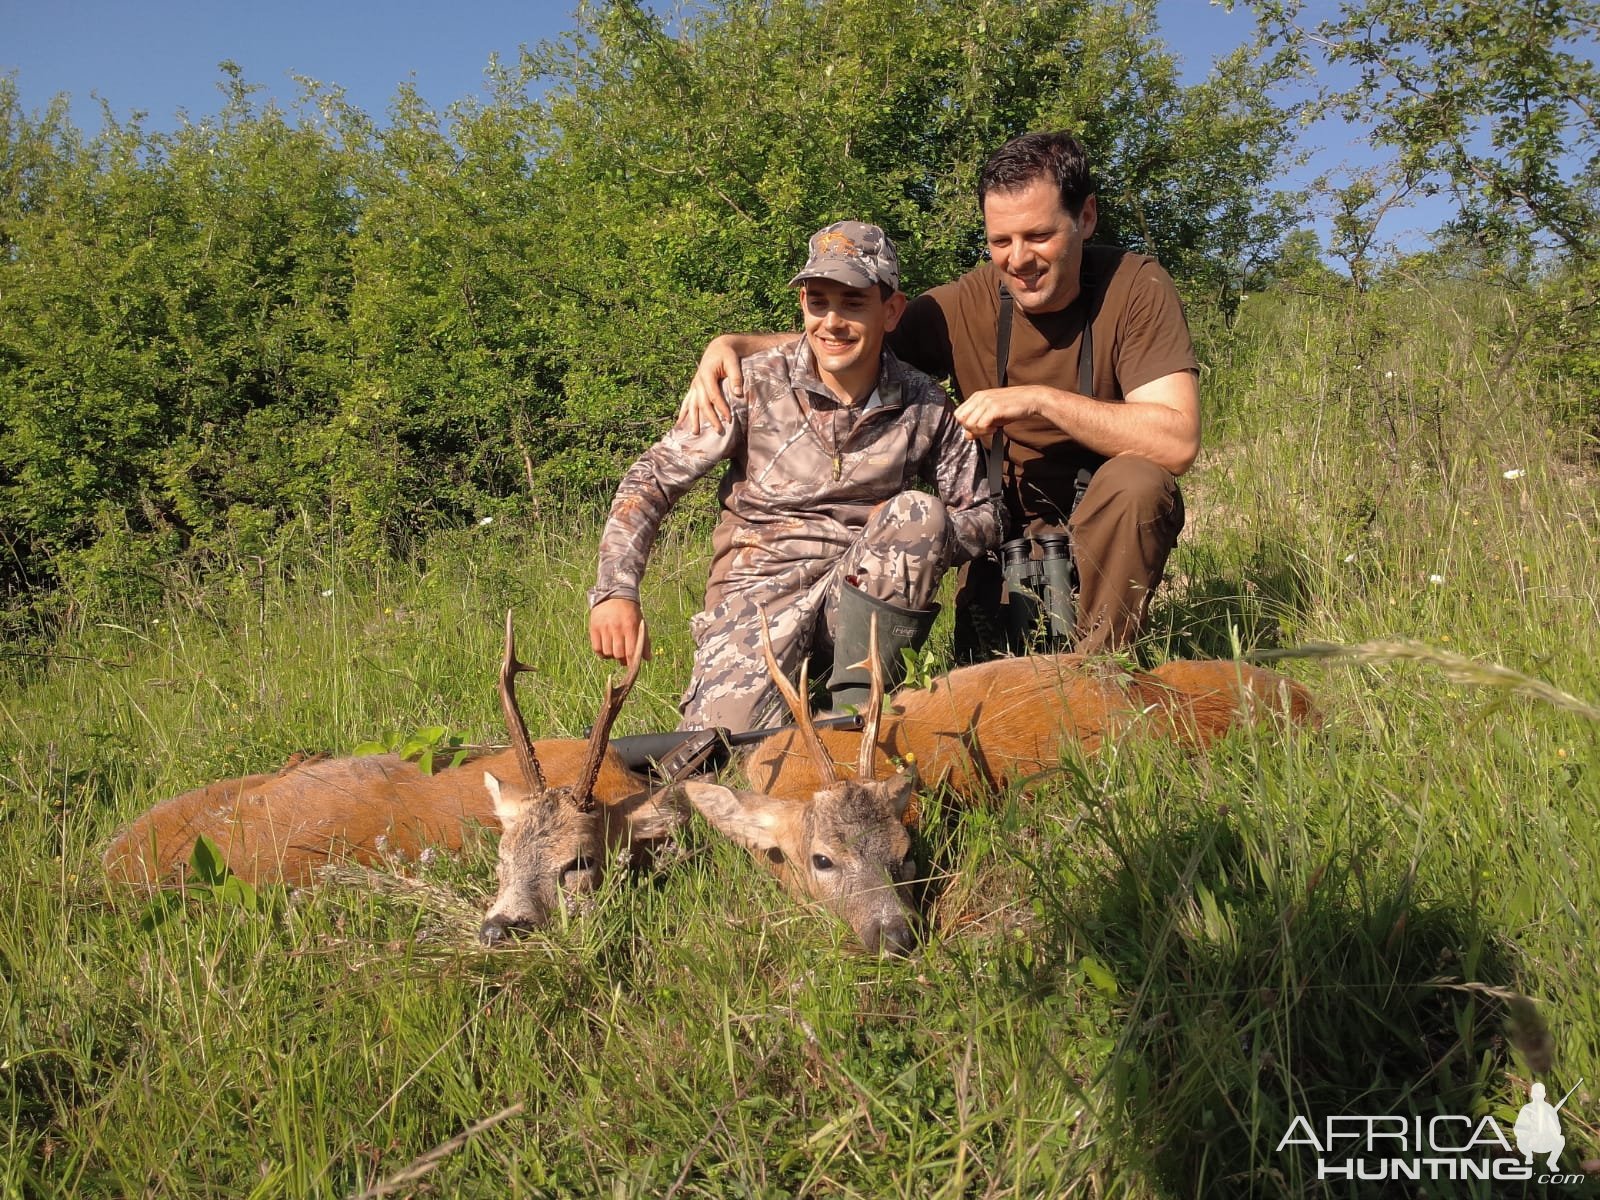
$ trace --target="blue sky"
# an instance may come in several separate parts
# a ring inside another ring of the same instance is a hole
[[[511,60],[520,46],[556,36],[568,26],[571,3],[536,0],[459,0],[454,4],[421,3],[416,0],[276,0],[270,4],[231,0],[0,0],[0,71],[14,71],[25,106],[41,109],[56,93],[70,93],[74,121],[88,131],[99,127],[98,95],[120,119],[142,109],[153,127],[170,129],[182,109],[198,119],[220,107],[217,63],[230,58],[269,95],[287,103],[295,94],[294,74],[344,86],[351,101],[374,116],[382,113],[400,81],[413,79],[424,99],[436,108],[478,91],[491,53]],[[1242,5],[1232,13],[1208,0],[1159,0],[1161,34],[1193,77],[1203,77],[1213,58],[1247,40],[1252,24]],[[1339,126],[1312,130],[1311,144],[1319,151],[1309,171],[1363,163],[1370,155]],[[1400,213],[1385,223],[1385,235],[1415,249],[1446,214],[1439,206]],[[1313,0],[1312,10],[1335,7],[1333,0]]]

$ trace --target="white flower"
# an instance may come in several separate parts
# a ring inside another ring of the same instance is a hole
[[[1524,477],[1526,473],[1525,469],[1517,468],[1513,468],[1503,472],[1502,477],[1507,480],[1514,480]]]
[[[1435,585],[1440,585],[1444,583],[1444,577],[1440,574],[1429,574],[1429,583]]]
[[[491,515],[483,517],[476,523],[481,527],[487,526],[492,524],[494,519]]]
[[[1387,380],[1392,380],[1394,377],[1394,373],[1391,369],[1385,372],[1384,377]]]
[[[1357,555],[1353,552],[1346,555],[1343,560],[1344,564],[1350,564],[1356,562]]]
[[[328,588],[321,591],[320,595],[325,598],[331,597],[335,594],[333,588]]]

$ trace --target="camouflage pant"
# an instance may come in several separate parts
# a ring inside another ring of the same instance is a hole
[[[839,597],[844,586],[857,586],[876,598],[914,611],[927,608],[951,557],[950,525],[945,505],[937,497],[919,492],[903,492],[874,509],[865,526],[835,561],[727,593],[714,608],[698,613],[690,623],[697,647],[691,681],[680,702],[680,729],[719,727],[740,731],[777,723],[785,714],[762,653],[760,614],[763,609],[770,627],[774,658],[792,680],[803,658],[832,651]]]

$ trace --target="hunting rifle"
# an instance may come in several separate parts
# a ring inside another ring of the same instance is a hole
[[[780,725],[736,733],[724,728],[639,734],[611,739],[609,744],[628,768],[659,780],[677,779],[691,770],[710,772],[725,766],[735,749],[759,742],[796,726]],[[861,730],[863,720],[858,713],[815,720],[818,729]]]

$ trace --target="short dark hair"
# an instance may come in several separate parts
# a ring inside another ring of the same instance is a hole
[[[1012,192],[1023,189],[1042,177],[1058,188],[1063,209],[1074,217],[1081,212],[1084,202],[1096,189],[1084,146],[1071,134],[1065,131],[1027,133],[1009,141],[992,154],[980,171],[978,189],[980,209],[990,191]]]

